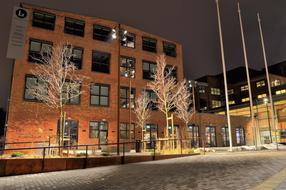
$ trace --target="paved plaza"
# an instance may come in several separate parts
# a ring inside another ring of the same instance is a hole
[[[117,189],[124,190],[154,190],[162,190],[207,189],[232,189],[286,189],[286,159],[286,151],[265,151],[259,152],[208,153],[205,155],[187,157],[165,160],[146,162],[131,164],[102,167],[79,170],[55,172],[17,176],[5,177],[0,178],[0,190],[50,190],[54,189],[67,190],[100,190],[109,189],[113,190]]]

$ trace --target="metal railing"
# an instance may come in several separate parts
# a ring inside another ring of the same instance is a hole
[[[159,140],[141,141],[123,142],[117,143],[95,144],[76,145],[62,146],[48,146],[34,147],[6,148],[2,149],[2,153],[0,158],[10,158],[14,156],[16,158],[40,158],[44,159],[48,158],[77,157],[83,157],[87,159],[89,157],[119,156],[134,155],[152,155],[179,154],[187,154],[192,153],[192,149],[196,148],[193,144],[193,139],[161,139]],[[117,151],[117,147],[119,147],[119,154]]]

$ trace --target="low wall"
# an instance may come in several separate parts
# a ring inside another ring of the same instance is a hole
[[[127,163],[131,163],[142,162],[146,161],[167,159],[188,156],[193,156],[188,154],[189,155],[156,155],[155,157],[150,155],[144,156],[119,156],[105,157],[83,158],[48,158],[44,160],[42,159],[23,159],[19,158],[11,159],[0,159],[0,176],[7,176],[24,174],[28,174],[44,172],[59,171],[76,169],[80,169],[112,165],[117,165]],[[197,153],[192,155],[198,155]]]

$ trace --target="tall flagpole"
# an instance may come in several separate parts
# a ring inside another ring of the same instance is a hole
[[[242,42],[243,46],[244,58],[246,71],[248,87],[250,107],[251,121],[251,125],[252,125],[254,141],[255,148],[257,151],[257,146],[256,133],[254,117],[253,106],[252,91],[251,84],[250,80],[249,71],[248,61],[246,48],[245,41],[243,26],[242,21],[241,15],[241,11],[240,6],[238,1],[238,11],[240,24],[241,34]]]
[[[223,44],[222,33],[220,17],[220,13],[218,0],[216,0],[217,12],[218,19],[219,31],[220,38],[221,54],[223,70],[224,81],[225,93],[226,105],[227,113],[227,117],[229,136],[229,151],[232,151],[232,134],[230,118],[229,109],[228,93],[227,80],[226,71],[225,62],[224,49]]]
[[[277,131],[277,127],[275,126],[274,109],[274,105],[272,97],[271,85],[269,76],[268,67],[265,49],[264,39],[261,25],[261,21],[259,13],[257,13],[258,24],[259,26],[261,42],[263,52],[264,64],[266,73],[267,83],[268,85],[269,99],[271,107],[272,126],[274,128],[276,144],[276,148],[278,151],[278,144]]]

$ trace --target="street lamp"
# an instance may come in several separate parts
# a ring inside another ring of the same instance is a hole
[[[132,67],[132,63],[130,62],[128,62],[127,70],[125,71],[124,76],[129,78],[129,140],[131,143],[131,115],[132,111],[130,110],[132,110],[131,101],[131,97],[132,83],[131,79],[135,78],[135,71]]]
[[[272,135],[270,123],[269,117],[268,104],[269,101],[268,98],[264,98],[263,101],[266,107],[267,116],[268,124],[270,139],[271,144],[272,142]]]
[[[121,41],[125,41],[124,42],[127,40],[126,34],[128,33],[127,30],[122,30],[121,28],[121,24],[118,24],[117,30],[114,28],[112,29],[111,34],[111,38],[114,40],[118,39],[118,74],[117,78],[118,84],[118,93],[117,110],[117,152],[118,156],[120,152],[119,148],[120,138],[120,76],[121,76],[120,72],[121,58],[120,60],[121,54]]]
[[[192,80],[190,80],[188,81],[189,87],[190,88],[192,89],[192,99],[193,109],[193,113],[197,112],[196,111],[195,98],[195,89],[196,81]]]

